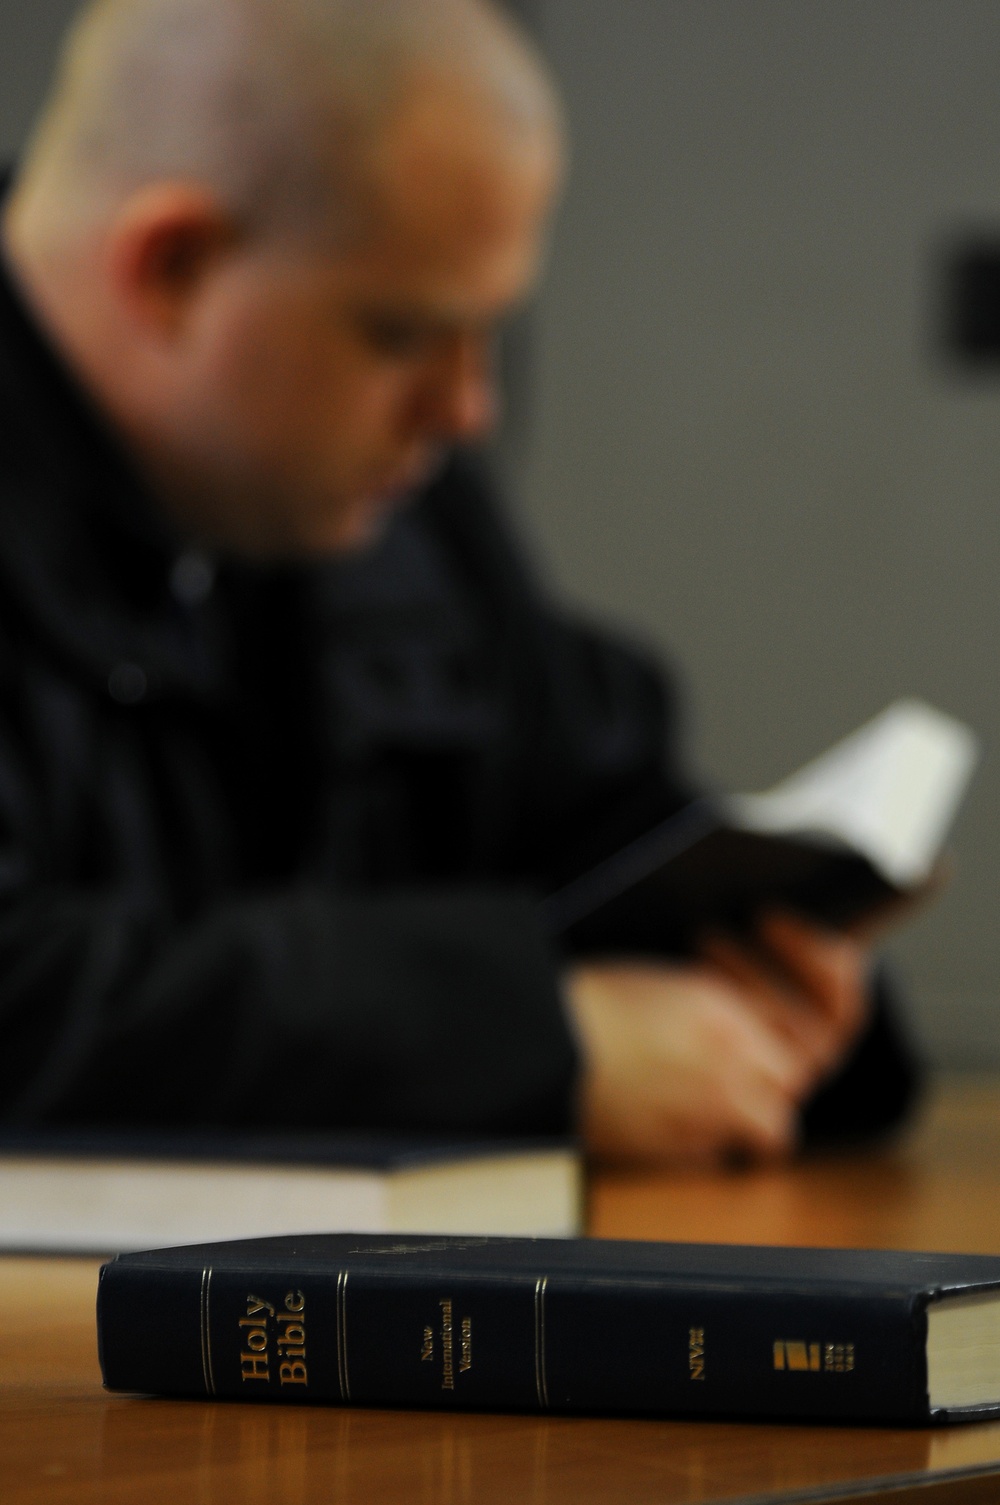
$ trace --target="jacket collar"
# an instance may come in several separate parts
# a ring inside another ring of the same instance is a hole
[[[138,668],[151,696],[175,692],[212,693],[222,672],[208,614],[178,600],[171,588],[172,575],[185,547],[146,489],[109,425],[36,323],[8,265],[0,255],[0,568],[4,589],[43,633],[53,650],[105,686],[124,668]]]

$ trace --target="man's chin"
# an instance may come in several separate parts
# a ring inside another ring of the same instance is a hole
[[[347,504],[333,526],[329,546],[331,551],[353,552],[374,546],[380,541],[395,515],[406,507],[440,470],[444,461],[443,453],[437,452],[418,467],[413,467],[405,477]]]
[[[348,504],[325,526],[318,528],[315,535],[302,539],[305,552],[322,555],[347,554],[365,551],[377,546],[384,536],[393,519],[414,497],[414,488],[410,487],[358,499]]]
[[[385,534],[398,507],[361,511],[339,524],[330,534],[324,546],[328,553],[357,553],[376,547]]]
[[[397,514],[413,501],[428,482],[436,466],[421,467],[419,477],[413,471],[405,480],[347,498],[315,495],[310,506],[294,510],[280,504],[259,512],[257,530],[241,528],[237,534],[231,527],[222,535],[205,541],[223,552],[264,560],[292,562],[364,552],[379,544]]]

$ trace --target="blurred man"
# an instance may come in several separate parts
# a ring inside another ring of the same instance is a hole
[[[75,28],[51,100],[3,206],[4,284],[0,294],[0,1027],[0,1105],[9,1122],[342,1125],[487,1133],[580,1129],[595,1154],[649,1161],[789,1153],[805,1121],[850,1132],[880,1127],[902,1107],[910,1080],[856,943],[779,915],[766,919],[754,954],[716,938],[697,963],[561,955],[538,920],[537,897],[689,798],[665,689],[640,659],[555,615],[514,551],[468,448],[497,421],[491,353],[498,326],[534,283],[564,156],[558,101],[526,39],[483,0],[100,0]]]

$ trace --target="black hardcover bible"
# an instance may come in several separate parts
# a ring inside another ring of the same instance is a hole
[[[543,916],[551,931],[581,951],[610,953],[640,949],[684,955],[697,951],[700,937],[707,929],[750,934],[761,911],[786,908],[833,928],[849,927],[935,886],[941,846],[978,757],[974,736],[964,725],[919,701],[900,701],[774,788],[762,794],[721,796],[697,800],[543,901]]]
[[[99,1343],[105,1385],[113,1390],[260,1401],[845,1421],[919,1424],[1000,1417],[1000,1257],[845,1250],[694,1245],[615,1241],[404,1237],[340,1234],[239,1241],[123,1255],[102,1268],[98,1302]]]

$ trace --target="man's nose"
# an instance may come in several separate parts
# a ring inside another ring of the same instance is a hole
[[[463,442],[485,438],[497,424],[500,407],[492,340],[481,336],[462,336],[449,343],[427,387],[425,418],[442,439]]]

